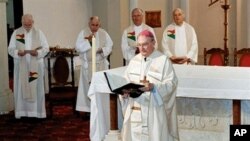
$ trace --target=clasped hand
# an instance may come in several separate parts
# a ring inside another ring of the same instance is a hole
[[[37,50],[19,50],[18,53],[19,56],[25,56],[23,55],[30,54],[32,56],[37,56],[38,54]]]
[[[91,41],[92,41],[92,36],[93,38],[94,34],[90,34],[89,36],[83,38],[88,40]]]
[[[187,62],[187,63],[190,62],[190,59],[185,56],[181,57],[172,56],[170,59],[172,62],[172,63],[177,64],[183,64]]]

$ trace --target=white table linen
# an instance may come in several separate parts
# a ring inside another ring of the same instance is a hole
[[[210,66],[187,65],[173,65],[176,72],[178,79],[177,97],[201,98],[202,99],[225,99],[232,100],[230,99],[249,100],[250,98],[250,68],[236,67]],[[91,100],[91,106],[90,137],[92,141],[101,141],[105,136],[108,132],[110,128],[109,105],[109,96],[110,90],[107,84],[103,71],[101,72],[97,72],[93,75],[91,84],[89,90],[88,95]],[[124,71],[127,67],[122,67],[120,68],[112,69],[106,71],[118,74],[123,75]]]

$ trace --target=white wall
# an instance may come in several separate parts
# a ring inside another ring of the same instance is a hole
[[[76,39],[81,29],[87,26],[88,21],[89,17],[92,13],[92,0],[23,0],[23,7],[24,13],[30,13],[33,15],[35,22],[35,27],[39,28],[44,32],[46,36],[50,46],[54,46],[58,45],[62,47],[74,47],[75,45]]]
[[[114,44],[113,45],[112,53],[110,58],[111,64],[111,68],[121,67],[123,64],[123,60],[121,48],[121,41],[122,33],[125,27],[129,26],[128,25],[129,17],[128,19],[129,14],[128,1],[120,0],[122,1],[116,0],[93,0],[93,15],[96,15],[100,17],[102,28],[103,28],[107,31],[111,38]]]
[[[156,33],[157,38],[159,45],[161,45],[162,35],[163,31],[168,24],[172,22],[172,14],[171,12],[173,8],[180,7],[184,10],[187,17],[187,21],[195,28],[197,34],[199,46],[199,64],[203,64],[203,48],[224,47],[224,12],[221,7],[221,3],[219,2],[208,8],[210,1],[192,0],[154,0],[152,5],[152,0],[125,0],[120,1],[114,0],[23,0],[24,13],[33,13],[35,20],[35,26],[43,30],[46,35],[51,46],[60,45],[63,47],[71,46],[73,47],[78,34],[82,28],[86,26],[89,16],[96,15],[100,16],[103,28],[108,31],[114,43],[114,47],[111,58],[111,67],[118,67],[122,65],[122,62],[120,46],[121,35],[124,28],[128,26],[131,20],[130,15],[130,6],[134,5],[141,8],[145,11],[157,10],[161,10],[161,16],[162,28],[154,28]],[[246,12],[246,0],[240,0],[234,1],[230,0],[231,7],[228,12],[228,45],[231,56],[232,54],[233,48],[239,45],[244,46],[247,41],[247,32],[241,32],[247,30],[246,19],[247,14],[243,14]],[[237,18],[241,20],[240,22],[236,22]]]
[[[194,27],[196,31],[198,39],[199,47],[199,54],[203,54],[203,48],[222,47],[224,47],[223,46],[224,30],[223,32],[224,27],[223,22],[224,24],[224,14],[222,9],[219,4],[215,4],[210,7],[207,6],[209,2],[205,3],[198,0],[193,0],[190,6],[191,11],[190,12],[190,22]]]
[[[237,17],[236,21],[237,32],[235,36],[236,36],[236,41],[237,45],[236,46],[238,49],[250,47],[250,37],[248,33],[250,33],[250,17],[247,15],[250,14],[250,1],[248,0],[237,0],[236,4],[237,8]]]
[[[199,50],[199,64],[203,64],[203,52],[204,48],[224,48],[224,11],[221,7],[223,1],[216,3],[210,7],[209,6],[210,0],[205,2],[200,0],[154,0],[153,6],[151,0],[138,0],[138,6],[146,11],[155,10],[162,10],[162,28],[155,28],[156,34],[160,46],[161,45],[162,33],[166,26],[167,25],[172,22],[172,13],[171,13],[173,9],[178,7],[182,8],[185,12],[186,17],[186,21],[194,27],[196,31],[198,40]],[[237,6],[236,1],[230,1],[229,0],[231,7],[228,11],[228,32],[227,36],[228,40],[228,45],[230,56],[230,64],[232,64],[232,58],[233,50],[237,45],[237,40],[236,36],[237,30],[242,30],[238,32],[238,36],[242,37],[238,42],[240,43],[246,40],[246,36],[241,35],[246,29],[245,24],[243,24],[246,19],[247,18],[241,17],[241,21],[237,22],[236,17],[239,16],[244,16],[244,12],[241,13],[237,12],[237,7],[239,12],[244,5],[244,4]]]
[[[198,40],[199,48],[199,53],[200,57],[199,60],[199,64],[203,64],[203,52],[204,48],[224,48],[224,10],[220,6],[224,3],[218,2],[213,5],[209,7],[208,5],[211,1],[203,2],[205,1],[195,0],[190,0],[189,15],[189,23],[194,26],[194,27],[196,31]],[[233,48],[236,47],[236,5],[235,1],[230,1],[231,8],[228,11],[228,43],[229,53],[232,54]],[[232,57],[230,56],[230,61]]]

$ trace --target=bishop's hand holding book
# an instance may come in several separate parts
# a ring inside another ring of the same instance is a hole
[[[119,75],[112,73],[104,72],[105,77],[107,81],[107,83],[111,91],[112,92],[116,94],[120,94],[124,96],[124,97],[129,96],[133,98],[139,97],[143,92],[152,90],[153,88],[153,84],[151,83],[147,84],[147,88],[145,85],[146,84],[138,83],[131,82],[121,75]]]

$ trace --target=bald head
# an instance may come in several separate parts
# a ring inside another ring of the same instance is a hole
[[[100,26],[100,20],[98,16],[92,16],[91,18],[90,16],[89,23],[89,27],[92,33],[93,33],[97,32]]]
[[[30,14],[26,14],[22,16],[22,22],[21,20],[23,28],[27,31],[29,32],[31,28],[32,28],[34,23],[33,16]]]
[[[135,12],[139,12],[142,16],[143,14],[143,10],[139,8],[135,8],[132,10],[132,14]]]
[[[89,20],[90,22],[94,20],[100,22],[100,20],[98,16],[92,16],[92,18],[91,16]]]
[[[179,8],[175,8],[172,13],[173,15],[177,12],[183,14],[184,16],[184,11],[183,10]]]

